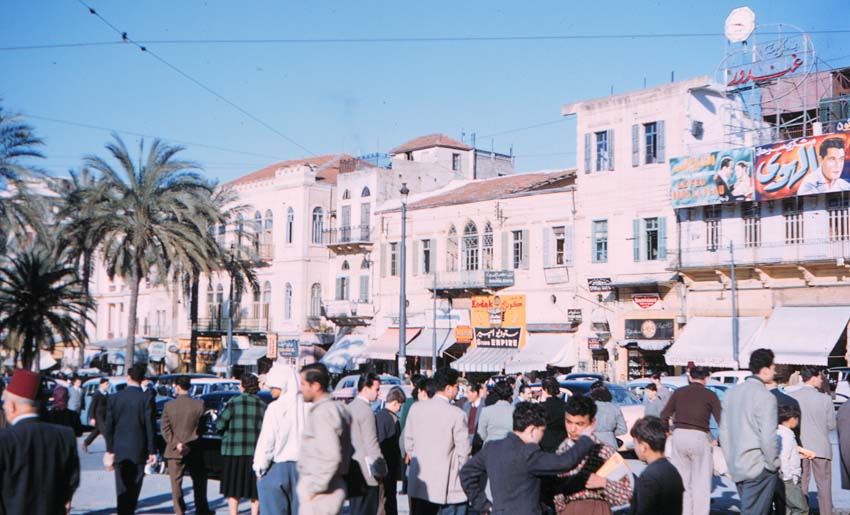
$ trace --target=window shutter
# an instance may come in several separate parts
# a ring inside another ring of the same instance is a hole
[[[422,258],[420,254],[420,244],[418,240],[413,240],[413,248],[412,271],[412,275],[417,276],[419,268],[419,264]]]
[[[595,263],[598,262],[597,259],[596,249],[597,241],[597,225],[595,221],[591,221],[591,262]]]
[[[632,124],[632,166],[634,167],[639,166],[640,162],[640,126],[637,124]]]
[[[551,229],[548,227],[542,227],[543,256],[543,264],[544,268],[551,266],[550,255],[550,250],[549,246],[550,240],[550,233]]]
[[[522,231],[522,239],[523,239],[521,264],[521,268],[527,270],[529,269],[529,257],[530,237],[530,233],[527,229]]]
[[[510,237],[510,232],[502,232],[501,243],[501,252],[502,270],[509,270],[513,268],[510,259],[511,254],[510,249],[511,245],[509,235]]]
[[[640,232],[641,220],[636,218],[633,222],[633,258],[635,262],[641,261],[641,254],[640,250],[641,246],[641,236]]]
[[[342,278],[336,278],[335,285],[335,299],[338,300],[342,300],[343,298],[342,285]]]
[[[665,140],[664,121],[662,120],[657,122],[657,150],[656,163],[665,163]]]
[[[666,217],[659,217],[658,221],[659,225],[659,241],[658,258],[662,260],[666,260]]]
[[[368,302],[369,298],[369,279],[370,279],[368,275],[364,275],[360,277],[360,285],[359,289],[361,302]]]
[[[565,227],[564,240],[564,264],[567,266],[572,266],[573,264],[574,228],[573,224]]]
[[[430,270],[432,274],[436,274],[437,259],[436,261],[437,251],[437,239],[430,239]]]
[[[381,244],[380,255],[380,274],[381,278],[386,277],[387,269],[387,244],[383,243],[385,244]]]
[[[608,149],[608,170],[614,170],[615,164],[614,158],[615,154],[614,133],[614,129],[610,129],[607,131]]]
[[[591,143],[592,133],[586,133],[584,140],[584,173],[591,173],[592,154],[591,149],[592,148]]]

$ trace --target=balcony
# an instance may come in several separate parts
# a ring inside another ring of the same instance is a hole
[[[326,229],[323,234],[324,240],[329,249],[336,254],[343,255],[362,253],[371,249],[372,245],[371,228],[367,225],[351,226]]]
[[[436,274],[436,279],[426,280],[426,287],[430,290],[436,289],[438,296],[457,296],[477,294],[495,291],[514,285],[514,270],[475,270],[468,271],[440,272]]]
[[[152,324],[145,324],[142,329],[144,336],[162,338],[171,336],[170,329],[168,326]]]
[[[850,261],[850,241],[810,240],[799,243],[790,243],[778,242],[764,243],[759,246],[734,246],[735,266],[757,266],[811,264],[841,264]],[[704,247],[682,249],[680,261],[675,255],[670,265],[677,270],[690,270],[728,268],[730,264],[730,254],[728,245],[711,251]]]
[[[233,319],[232,326],[232,330],[234,334],[248,334],[265,333],[269,331],[271,327],[271,319],[267,318],[244,318],[238,317]],[[220,317],[212,318],[199,318],[198,323],[197,330],[199,334],[203,334],[218,335],[227,333],[228,329],[228,318]]]
[[[334,300],[324,302],[323,305],[324,316],[338,326],[359,326],[368,325],[375,314],[375,306],[370,302],[363,302],[352,300]]]

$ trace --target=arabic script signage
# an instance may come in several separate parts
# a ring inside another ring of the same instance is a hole
[[[472,296],[471,317],[471,323],[473,330],[473,338],[476,345],[486,347],[524,347],[526,336],[526,300],[524,295],[499,295],[494,296]]]
[[[519,348],[520,344],[520,339],[522,335],[522,329],[518,327],[484,328],[474,327],[474,337],[479,347],[514,348]]]
[[[758,41],[738,46],[727,57],[723,64],[723,81],[730,91],[743,91],[754,88],[763,87],[774,83],[781,79],[796,77],[809,72],[814,62],[814,50],[810,38],[803,32],[785,34],[772,38],[765,34],[761,35]]]
[[[848,153],[850,134],[844,133],[836,133],[795,139],[757,147],[755,151],[756,165],[754,176],[756,201],[772,200],[804,195],[844,191],[850,191],[850,163]]]
[[[591,292],[607,292],[613,290],[611,278],[607,277],[601,277],[597,278],[587,278],[588,286],[588,290]]]

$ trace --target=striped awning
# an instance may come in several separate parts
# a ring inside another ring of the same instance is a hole
[[[527,343],[505,367],[506,373],[515,373],[537,371],[545,371],[549,365],[555,367],[572,367],[576,365],[575,350],[572,334],[564,333],[529,333]]]
[[[414,340],[410,342],[406,348],[406,356],[432,357],[434,337],[436,333],[437,357],[441,356],[443,352],[455,343],[454,330],[446,328],[425,328]]]
[[[462,372],[501,372],[505,367],[506,363],[516,356],[520,351],[515,348],[505,348],[477,347],[467,351],[462,357],[451,364],[451,367]]]

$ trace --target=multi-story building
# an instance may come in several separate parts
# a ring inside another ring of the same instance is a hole
[[[670,265],[670,257],[676,255],[679,244],[675,214],[671,203],[669,157],[699,152],[720,145],[725,135],[723,115],[735,101],[726,96],[722,88],[706,76],[627,93],[565,105],[561,114],[576,117],[578,170],[576,181],[575,217],[578,277],[574,308],[582,311],[583,320],[579,328],[582,352],[577,368],[605,371],[618,380],[642,376],[667,369],[664,353],[678,335],[687,315],[682,299],[683,291],[679,278]]]

